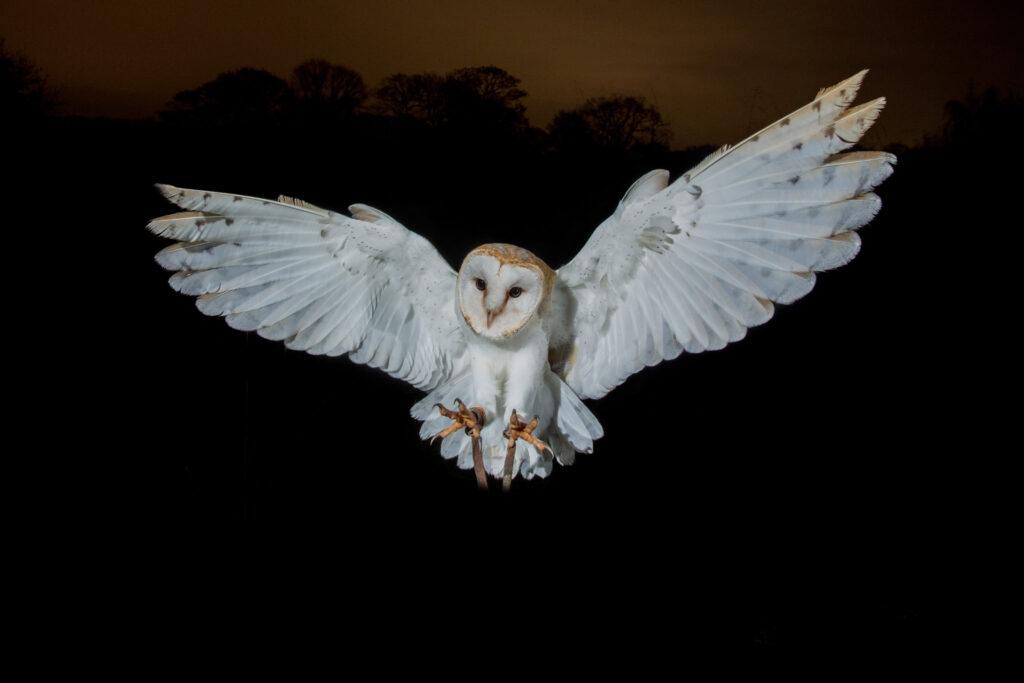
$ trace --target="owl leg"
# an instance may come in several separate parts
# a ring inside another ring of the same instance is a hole
[[[508,439],[507,450],[503,473],[503,488],[506,492],[510,487],[513,475],[514,457],[516,450],[516,440],[522,439],[533,445],[540,450],[552,451],[549,446],[532,435],[533,430],[538,426],[539,417],[535,415],[529,424],[520,420],[514,408],[510,417],[509,426],[502,434]]]
[[[449,410],[439,403],[435,405],[443,416],[453,420],[452,424],[430,438],[431,443],[438,438],[443,439],[463,427],[472,440],[474,470],[479,488],[484,490],[488,489],[486,474],[483,464],[481,436],[481,429],[485,420],[485,414],[483,408],[479,407],[467,408],[461,400],[456,397],[457,410]]]

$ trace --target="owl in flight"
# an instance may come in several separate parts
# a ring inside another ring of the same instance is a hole
[[[844,265],[859,252],[856,230],[876,216],[881,200],[870,191],[890,175],[896,157],[884,152],[846,152],[879,117],[884,97],[850,109],[865,71],[818,93],[813,101],[736,145],[723,147],[671,184],[666,170],[653,170],[634,182],[610,217],[599,225],[577,256],[556,271],[528,250],[508,244],[486,244],[473,249],[455,272],[428,241],[377,209],[356,204],[347,217],[285,196],[276,201],[158,185],[166,198],[186,211],[151,220],[149,230],[178,242],[157,253],[157,262],[174,273],[169,282],[177,291],[198,297],[197,306],[204,314],[224,316],[229,325],[313,354],[348,355],[352,361],[376,367],[428,393],[410,409],[424,439],[441,438],[441,455],[475,471],[479,486],[487,488],[487,475],[502,478],[505,489],[516,475],[547,477],[556,461],[571,465],[577,452],[590,453],[604,429],[582,401],[602,397],[632,374],[683,353],[719,349],[771,318],[774,303],[790,303],[812,290],[816,272]]]

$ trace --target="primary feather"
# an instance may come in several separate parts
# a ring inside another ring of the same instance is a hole
[[[854,231],[875,216],[881,203],[870,190],[891,174],[895,156],[882,152],[842,152],[854,144],[874,122],[885,103],[883,97],[848,110],[867,72],[863,71],[837,85],[821,90],[813,101],[734,146],[722,147],[669,186],[666,171],[653,171],[634,183],[613,215],[599,226],[580,253],[557,273],[579,303],[572,325],[576,361],[564,376],[569,385],[583,398],[600,398],[636,371],[682,353],[716,349],[742,338],[749,327],[763,323],[773,315],[773,303],[791,303],[812,289],[816,272],[844,265],[857,254],[861,242]]]

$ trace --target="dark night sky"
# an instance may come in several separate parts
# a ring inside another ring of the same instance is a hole
[[[6,0],[0,8],[0,31],[10,49],[23,52],[40,65],[63,97],[65,114],[146,117],[161,108],[176,92],[196,87],[221,73],[245,66],[263,68],[282,76],[307,57],[322,57],[359,71],[371,86],[395,72],[445,71],[466,66],[496,64],[523,80],[531,124],[544,127],[558,110],[579,105],[588,97],[616,92],[645,96],[660,108],[674,131],[673,147],[731,141],[807,102],[816,91],[866,67],[873,69],[862,98],[887,95],[890,106],[866,143],[915,142],[941,125],[943,102],[964,95],[970,85],[1021,89],[1022,58],[1018,43],[1020,3],[922,2],[867,0],[846,4],[806,2],[632,0],[628,2],[550,0],[405,2],[390,0],[368,3],[310,0],[286,3],[255,0],[183,0],[173,3],[142,3],[131,0],[109,0],[87,3],[52,0]]]

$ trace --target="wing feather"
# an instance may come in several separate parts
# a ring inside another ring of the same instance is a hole
[[[815,273],[848,263],[859,252],[860,240],[855,231],[876,216],[881,201],[870,191],[890,175],[896,158],[887,152],[847,151],[869,129],[885,105],[884,97],[850,108],[867,71],[863,71],[834,86],[820,90],[813,101],[735,145],[721,148],[670,185],[665,171],[652,171],[633,184],[612,216],[599,226],[578,255],[557,272],[576,302],[571,328],[578,354],[564,381],[583,398],[599,398],[644,366],[687,352],[717,349],[744,337],[748,327],[764,323],[773,315],[774,303],[790,303],[807,294],[816,283]]]
[[[166,198],[186,211],[155,219],[147,226],[153,233],[179,241],[156,254],[162,267],[175,272],[169,282],[177,291],[198,297],[197,306],[205,314],[223,316],[230,326],[284,342],[288,348],[332,356],[348,354],[353,361],[377,367],[420,388],[432,391],[464,366],[465,343],[450,302],[455,288],[455,272],[428,242],[380,211],[361,205],[351,206],[351,218],[291,198],[273,200],[157,185]]]

